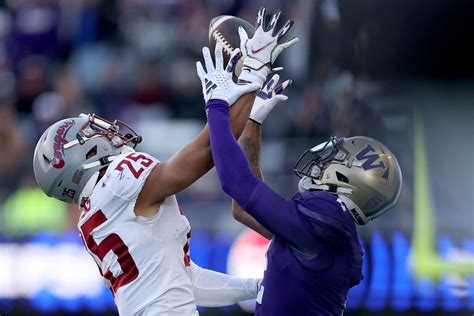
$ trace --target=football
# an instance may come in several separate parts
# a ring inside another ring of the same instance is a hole
[[[240,38],[238,32],[238,27],[242,26],[250,38],[254,35],[255,29],[250,23],[238,17],[227,15],[221,15],[212,19],[209,26],[209,41],[211,52],[213,52],[217,43],[220,42],[223,46],[224,68],[226,65],[230,58],[232,51],[236,48],[240,48]],[[242,57],[238,62],[233,73],[237,76],[240,74],[242,66]]]

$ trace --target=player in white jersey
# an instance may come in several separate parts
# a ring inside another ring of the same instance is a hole
[[[132,147],[139,141],[139,136],[132,131],[128,134],[118,133],[126,126],[118,122],[109,122],[94,115],[83,115],[79,117],[62,120],[49,128],[39,140],[34,157],[35,176],[41,188],[49,195],[62,200],[79,204],[81,208],[81,215],[78,224],[85,246],[96,262],[102,275],[113,294],[120,315],[197,315],[196,304],[203,306],[225,306],[256,296],[258,280],[237,278],[201,268],[192,263],[189,257],[190,224],[181,212],[174,194],[163,196],[156,194],[162,191],[169,192],[170,186],[179,187],[186,181],[179,174],[197,173],[192,167],[197,158],[189,153],[184,157],[180,154],[189,150],[191,143],[167,163],[161,163],[148,154],[135,152]],[[182,181],[178,185],[172,177],[161,178],[165,175],[179,165],[182,170],[176,169],[174,177]]]
[[[194,315],[197,303],[205,306],[228,305],[244,299],[255,298],[257,285],[255,279],[239,279],[197,267],[190,261],[188,240],[191,233],[190,224],[180,209],[174,195],[166,198],[161,203],[158,213],[149,218],[135,215],[134,208],[138,195],[148,176],[158,162],[154,157],[144,153],[129,152],[118,156],[109,166],[105,174],[97,184],[89,198],[85,200],[78,226],[88,250],[97,263],[112,292],[116,294],[116,303],[121,315]]]
[[[98,265],[100,271],[114,295],[120,315],[197,315],[196,306],[223,306],[256,297],[258,280],[237,278],[198,267],[189,258],[190,225],[185,216],[181,213],[174,194],[189,186],[213,167],[207,127],[193,140],[166,162],[159,162],[148,154],[135,152],[134,148],[142,139],[128,125],[118,120],[111,122],[94,115],[82,115],[78,117],[61,120],[48,128],[38,141],[33,158],[34,173],[38,184],[46,194],[63,201],[80,205],[81,215],[78,226],[87,249]],[[225,98],[231,106],[230,115],[235,136],[239,137],[248,119],[255,96],[253,92],[261,88],[274,60],[286,46],[265,44],[270,38],[272,43],[278,43],[266,33],[256,33],[252,39],[245,39],[245,44],[252,48],[252,42],[264,47],[255,51],[244,51],[243,71],[239,78],[240,83],[228,87]],[[222,46],[216,45],[216,67],[222,64]],[[237,50],[230,59],[227,76],[231,76],[237,57]],[[205,48],[203,54],[207,65],[212,65],[209,49]],[[204,94],[212,94],[213,82],[208,82],[210,89]]]

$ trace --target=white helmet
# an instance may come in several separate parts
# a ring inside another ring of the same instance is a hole
[[[301,178],[298,189],[302,192],[310,190],[322,190],[337,194],[350,211],[357,224],[363,225],[381,215],[395,205],[400,195],[402,184],[402,177],[401,170],[396,158],[387,147],[378,141],[367,137],[358,136],[349,138],[342,138],[332,137],[326,142],[318,145],[304,152],[296,164],[294,171]]]
[[[40,138],[36,146],[33,159],[34,174],[38,185],[47,195],[66,202],[79,204],[90,195],[98,179],[100,170],[108,165],[121,153],[125,150],[132,150],[141,140],[141,136],[137,135],[129,126],[118,120],[111,122],[92,114],[81,114],[80,117],[64,119],[55,123],[46,130]],[[121,134],[120,129],[124,129]]]

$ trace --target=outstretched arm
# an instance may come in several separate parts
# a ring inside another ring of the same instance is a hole
[[[189,143],[176,153],[166,162],[158,164],[147,179],[143,189],[141,195],[148,197],[147,201],[143,201],[145,205],[152,205],[172,195],[185,189],[210,170],[214,165],[211,152],[208,125]],[[240,98],[230,109],[230,117],[232,124],[232,132],[235,137],[239,137],[243,130],[247,121],[253,101],[255,97],[255,93],[248,93]]]
[[[206,69],[198,61],[197,71],[202,84],[204,98],[207,103],[211,98],[224,100],[231,106],[239,99],[242,105],[236,104],[237,108],[232,110],[231,117],[233,124],[234,136],[239,137],[245,125],[255,94],[249,93],[261,88],[275,60],[282,51],[297,42],[299,38],[294,38],[286,42],[280,40],[292,26],[293,21],[287,21],[277,33],[275,29],[280,13],[275,14],[272,18],[268,30],[265,25],[265,9],[261,8],[258,15],[255,35],[250,40],[240,27],[239,32],[243,58],[243,70],[239,78],[239,82],[247,84],[237,85],[232,82],[232,74],[237,61],[239,50],[235,51],[224,71],[222,49],[221,45],[216,45],[214,65],[208,48],[203,48],[203,53]],[[158,204],[167,197],[176,193],[187,187],[213,167],[212,159],[209,144],[209,131],[205,128],[197,138],[177,153],[166,163],[158,164],[147,179],[135,206],[135,213],[144,215],[153,214]],[[255,51],[252,49],[257,44],[264,48]]]
[[[245,153],[250,164],[252,170],[256,177],[263,180],[259,162],[260,150],[260,125],[259,125],[253,121],[249,120],[239,140],[239,144]],[[258,222],[234,200],[232,200],[232,212],[234,219],[255,231],[267,239],[272,239],[272,233],[269,231]]]
[[[254,175],[242,150],[231,133],[227,104],[221,100],[211,100],[206,104],[212,151],[215,164],[221,183],[222,189],[229,195],[245,210],[262,225],[272,233],[285,239],[300,249],[311,249],[314,245],[314,237],[307,221],[298,210],[295,202],[284,199]]]
[[[246,156],[254,175],[262,181],[263,177],[260,166],[261,125],[268,115],[278,103],[287,100],[287,96],[280,94],[291,84],[291,80],[287,80],[278,85],[279,75],[275,74],[262,89],[258,92],[253,105],[249,120],[239,140],[239,143]],[[268,239],[272,238],[272,233],[254,219],[250,214],[240,207],[240,205],[233,200],[232,205],[232,209],[233,217],[238,221],[257,232],[264,237]]]
[[[230,131],[229,114],[226,99],[221,96],[222,91],[218,86],[215,94],[207,100],[206,106],[213,157],[223,190],[228,194],[259,223],[271,232],[279,235],[295,245],[306,247],[313,243],[313,237],[304,219],[296,208],[295,202],[287,201],[274,192],[262,181],[254,175],[244,154]],[[265,9],[261,8],[258,15],[256,32],[252,39],[247,38],[243,30],[239,29],[242,50],[246,56],[242,73],[247,75],[248,81],[252,82],[253,78],[264,78],[275,59],[281,51],[296,42],[297,38],[284,43],[278,42],[291,26],[292,22],[288,21],[280,31],[274,30],[279,16],[279,12],[273,15],[268,29],[265,25]],[[261,108],[256,108],[254,119],[264,112]],[[214,74],[203,74],[205,81],[209,81]],[[251,48],[256,46],[265,47],[256,52]],[[226,78],[231,81],[231,77]]]
[[[135,207],[135,214],[147,216],[153,215],[156,211],[158,204],[167,197],[180,191],[189,186],[213,167],[213,161],[210,147],[208,126],[207,125],[198,136],[174,155],[167,162],[158,164],[149,175],[140,194]],[[243,85],[236,85],[231,81],[224,81],[224,87],[221,87],[224,93],[221,97],[227,101],[232,106],[230,111],[233,135],[239,138],[248,119],[255,96],[254,91],[258,89],[259,85],[255,83],[250,83]],[[230,71],[224,71],[223,66],[222,46],[217,45],[215,53],[216,59],[216,66],[213,62],[208,47],[203,48],[203,54],[208,71],[221,75],[232,78],[233,67],[237,61],[239,52],[237,49],[231,58],[227,67]],[[198,73],[202,82],[204,95],[206,101],[212,96],[219,96],[211,90],[207,89],[207,83],[212,87],[214,83],[222,82],[222,78],[217,77],[208,79],[212,81],[205,82],[203,77],[204,69],[198,62]],[[236,87],[231,91],[225,84],[231,84]],[[221,69],[223,73],[215,71]]]

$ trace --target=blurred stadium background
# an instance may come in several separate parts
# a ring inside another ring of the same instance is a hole
[[[78,210],[48,198],[35,186],[31,163],[34,145],[44,129],[57,120],[84,112],[94,112],[109,119],[122,118],[145,137],[140,149],[165,160],[198,132],[205,122],[200,86],[193,63],[200,58],[200,48],[208,43],[208,23],[215,16],[225,14],[237,15],[253,23],[258,7],[264,5],[271,11],[279,8],[296,22],[292,33],[302,39],[295,47],[282,54],[278,64],[285,67],[282,76],[294,79],[287,103],[280,106],[265,123],[262,162],[266,180],[278,191],[289,197],[298,185],[291,169],[300,152],[332,136],[367,135],[384,141],[398,156],[404,175],[403,193],[396,208],[360,231],[366,253],[365,280],[350,292],[347,315],[472,315],[474,311],[474,107],[474,9],[470,0],[318,0],[268,1],[196,0],[0,0],[0,315],[112,315],[116,313],[110,293],[103,285],[94,263],[83,249],[75,226]],[[258,275],[263,269],[265,242],[246,230],[230,217],[230,200],[221,192],[215,172],[211,172],[178,197],[193,227],[191,257],[203,267],[245,275]],[[201,309],[201,315],[247,315],[240,306],[219,309]]]

